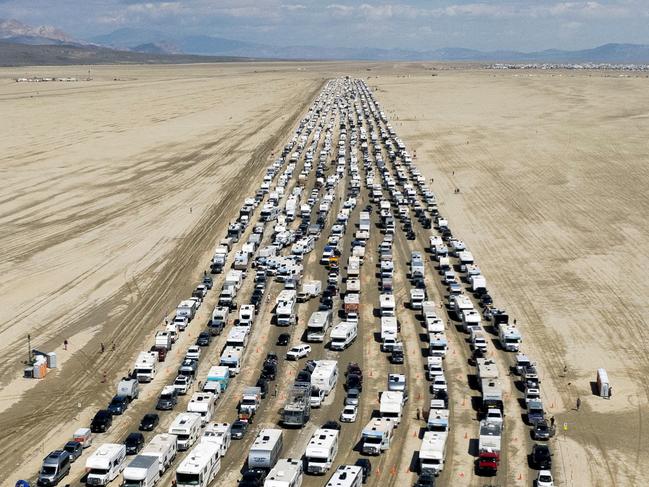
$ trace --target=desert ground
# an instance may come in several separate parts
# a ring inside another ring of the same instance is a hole
[[[524,350],[540,364],[544,401],[562,430],[552,442],[559,485],[640,485],[647,480],[649,438],[642,424],[647,412],[647,318],[649,235],[646,224],[649,105],[648,78],[592,72],[499,72],[457,67],[410,64],[268,64],[92,67],[92,82],[19,84],[12,79],[24,75],[88,76],[86,67],[1,69],[0,74],[2,173],[6,190],[0,200],[1,225],[0,344],[0,428],[14,447],[0,459],[0,470],[7,486],[18,478],[33,478],[46,452],[59,447],[115,394],[113,384],[132,367],[134,357],[201,276],[214,248],[245,198],[258,188],[266,166],[274,159],[326,80],[344,74],[364,78],[436,193],[455,235],[463,239],[476,256],[496,303],[511,312],[525,335]],[[418,446],[415,408],[426,408],[425,386],[415,316],[410,310],[402,316],[411,392],[406,428],[400,430],[399,444],[378,461],[372,484],[406,485],[415,479],[410,460]],[[453,444],[442,479],[447,485],[484,485],[486,480],[472,474],[469,443],[477,428],[470,406],[464,337],[453,331],[451,339],[457,353],[447,359],[453,425]],[[272,309],[264,304],[242,377],[219,405],[219,421],[232,421],[240,389],[256,377],[256,370],[282,330],[270,325]],[[517,410],[510,411],[509,445],[500,485],[531,485],[533,472],[524,464],[532,443]],[[338,359],[378,365],[376,376],[393,370],[371,339],[371,308],[378,300],[378,292],[370,291],[360,339]],[[172,361],[109,437],[119,442],[153,406],[160,388],[174,376]],[[59,368],[41,381],[22,379],[22,362],[27,357],[27,333],[35,349],[58,352]],[[357,423],[346,430],[337,463],[353,463],[357,455],[351,451],[374,406],[368,398]],[[283,393],[267,401],[258,424],[274,424],[293,373],[289,366],[278,383]],[[251,434],[233,449],[218,478],[234,486]],[[420,227],[416,243],[400,238],[398,284],[405,284],[409,250],[424,249],[428,238]],[[590,389],[597,367],[607,368],[615,391],[610,401],[596,397]],[[314,415],[314,424],[337,418],[344,396],[341,385],[332,401]],[[287,455],[300,456],[313,428],[288,433]],[[324,244],[321,240],[305,265],[305,278],[327,278],[317,260]],[[430,261],[427,282],[440,303],[444,294]],[[201,308],[200,321],[206,323],[217,298],[214,290]],[[201,327],[197,322],[176,348],[191,345]],[[300,306],[298,332],[316,306]],[[367,381],[368,396],[384,388],[378,377]],[[374,276],[366,263],[361,278],[369,288]],[[381,236],[375,233],[367,248],[376,248]],[[308,485],[324,485],[323,478],[308,478]],[[222,336],[211,347],[215,354],[224,341]],[[282,289],[273,283],[271,298]],[[509,401],[516,407],[513,389]]]

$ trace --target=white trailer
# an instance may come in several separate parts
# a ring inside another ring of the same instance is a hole
[[[177,453],[177,437],[174,435],[165,433],[163,434],[158,434],[152,438],[150,442],[141,450],[140,455],[153,457],[157,458],[159,471],[161,475],[164,473],[171,464],[175,458]]]
[[[477,293],[486,291],[486,280],[484,276],[480,275],[472,275],[468,278],[470,283],[472,292]]]
[[[214,479],[220,469],[221,463],[221,458],[219,452],[219,447],[217,444],[208,442],[201,442],[193,448],[191,452],[185,457],[176,470],[176,487],[207,487]]]
[[[249,451],[247,464],[249,469],[264,469],[269,470],[273,468],[280,456],[283,445],[283,431],[279,429],[264,428],[260,431]]]
[[[341,322],[332,328],[330,335],[331,340],[330,345],[330,349],[333,350],[342,351],[352,344],[357,337],[358,327],[357,323],[353,322]]]
[[[361,292],[361,290],[360,279],[356,278],[348,278],[346,282],[346,294],[355,293],[357,294]]]
[[[316,366],[311,375],[311,386],[322,391],[327,395],[334,389],[338,379],[338,365],[336,360],[316,360]]]
[[[352,465],[340,465],[327,483],[325,487],[361,487],[363,480],[362,468],[360,466]]]
[[[252,327],[255,321],[256,315],[255,306],[251,304],[245,304],[240,307],[239,312],[239,326],[243,326]]]
[[[301,459],[289,459],[279,459],[264,481],[264,487],[301,487],[303,480],[303,463]]]
[[[123,482],[122,487],[154,487],[160,479],[160,473],[157,457],[142,455],[136,455],[124,470],[123,475]]]
[[[200,442],[210,442],[219,445],[219,453],[220,457],[224,457],[230,447],[231,441],[231,429],[232,427],[230,423],[209,423],[205,428],[203,435],[200,439]]]
[[[353,255],[349,257],[348,262],[347,271],[347,275],[351,277],[358,277],[360,273],[360,258]]]
[[[116,478],[125,469],[126,448],[124,444],[105,443],[99,446],[97,450],[87,459],[85,467],[87,474],[86,481],[87,485],[106,485]]]
[[[317,474],[325,474],[331,467],[334,461],[338,451],[338,443],[339,431],[334,429],[317,429],[314,433],[309,442],[306,449],[305,454],[306,469],[308,473]]]
[[[322,290],[322,282],[317,280],[307,281],[303,284],[301,292],[298,294],[297,299],[298,302],[305,302],[311,299],[320,295]]]
[[[498,369],[496,364],[493,359],[481,358],[476,359],[477,369],[477,377],[479,384],[484,380],[497,380],[499,377]]]
[[[327,331],[331,325],[332,320],[331,311],[315,311],[310,317],[307,324],[306,339],[309,342],[323,342]]]
[[[294,323],[296,319],[295,312],[296,295],[293,289],[293,294],[291,299],[282,300],[277,303],[275,314],[276,312],[276,320],[278,326],[288,326]]]
[[[427,422],[427,428],[429,431],[448,432],[450,428],[449,421],[449,417],[450,413],[443,400],[437,399],[431,399],[430,404]]]
[[[405,401],[404,398],[404,393],[401,391],[382,391],[380,398],[380,417],[392,419],[397,426],[400,422],[402,417],[403,406]]]
[[[392,441],[394,430],[396,424],[393,419],[384,417],[380,418],[372,418],[362,431],[361,449],[364,454],[371,455],[379,455],[384,451],[389,449]]]
[[[424,433],[419,453],[419,462],[420,472],[430,471],[435,475],[438,475],[443,469],[445,460],[447,440],[448,434],[444,432],[428,431]]]
[[[210,392],[195,392],[192,396],[187,406],[187,412],[192,413],[200,414],[202,426],[205,426],[213,417],[215,410],[216,396]]]
[[[371,227],[371,222],[370,213],[364,211],[359,213],[359,230],[364,231],[370,231]]]
[[[179,413],[174,419],[168,430],[169,434],[177,435],[177,450],[188,450],[198,439],[200,435],[201,423],[201,415],[196,413]]]

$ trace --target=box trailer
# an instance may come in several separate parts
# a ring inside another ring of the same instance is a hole
[[[404,402],[404,393],[400,391],[383,391],[380,396],[380,417],[393,419],[397,426],[401,420]]]
[[[443,469],[445,460],[448,433],[444,432],[432,431],[428,431],[424,433],[419,452],[419,465],[420,473],[430,472],[435,475],[439,475]]]
[[[306,447],[305,456],[306,469],[308,473],[317,474],[325,474],[331,467],[334,461],[338,451],[338,443],[339,431],[334,429],[326,429],[322,428],[315,431]]]
[[[86,484],[90,486],[97,485],[106,485],[116,478],[125,469],[126,449],[125,444],[104,443],[98,447],[96,451],[87,459],[85,467],[87,473],[86,480]]]
[[[161,475],[165,472],[175,459],[177,452],[177,439],[176,435],[164,433],[165,434],[158,434],[151,439],[147,445],[140,451],[140,455],[153,457],[157,459],[159,471]]]
[[[289,391],[287,399],[282,412],[282,425],[287,426],[297,426],[302,427],[307,423],[310,417],[310,413],[311,405],[310,400],[312,385],[308,382],[295,382]]]
[[[336,360],[318,360],[314,369],[311,375],[311,384],[312,388],[316,388],[322,391],[327,395],[334,389],[338,379],[338,365]]]
[[[249,451],[247,463],[249,469],[255,469],[270,470],[274,467],[278,460],[283,447],[283,431],[279,429],[266,428],[261,430],[255,439]]]
[[[361,440],[361,450],[364,454],[371,455],[379,455],[390,448],[393,437],[394,429],[396,424],[392,418],[372,418],[362,431]]]

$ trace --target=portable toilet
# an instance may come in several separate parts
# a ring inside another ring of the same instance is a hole
[[[57,357],[55,352],[50,352],[48,353],[47,354],[47,367],[52,369],[57,367]]]
[[[599,368],[597,371],[597,385],[600,397],[609,398],[610,394],[610,385],[606,370],[603,368]]]
[[[39,355],[36,357],[35,362],[33,366],[33,377],[37,379],[44,378],[47,372],[47,361],[45,357]]]

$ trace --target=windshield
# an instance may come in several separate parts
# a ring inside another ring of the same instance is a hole
[[[367,437],[365,440],[366,443],[373,444],[379,444],[382,442],[382,438],[374,437]]]
[[[42,467],[41,472],[42,475],[48,475],[46,476],[53,475],[56,473],[57,469],[55,466],[48,466],[46,465]]]
[[[186,434],[176,434],[178,441],[184,441],[188,440],[190,435]]]
[[[140,487],[143,485],[143,481],[129,480],[124,480],[124,482],[122,485],[122,487]]]
[[[108,473],[108,469],[106,469],[94,468],[90,470],[89,474],[93,475],[102,476],[107,475]]]
[[[188,474],[177,472],[176,475],[177,485],[200,485],[200,474]]]

